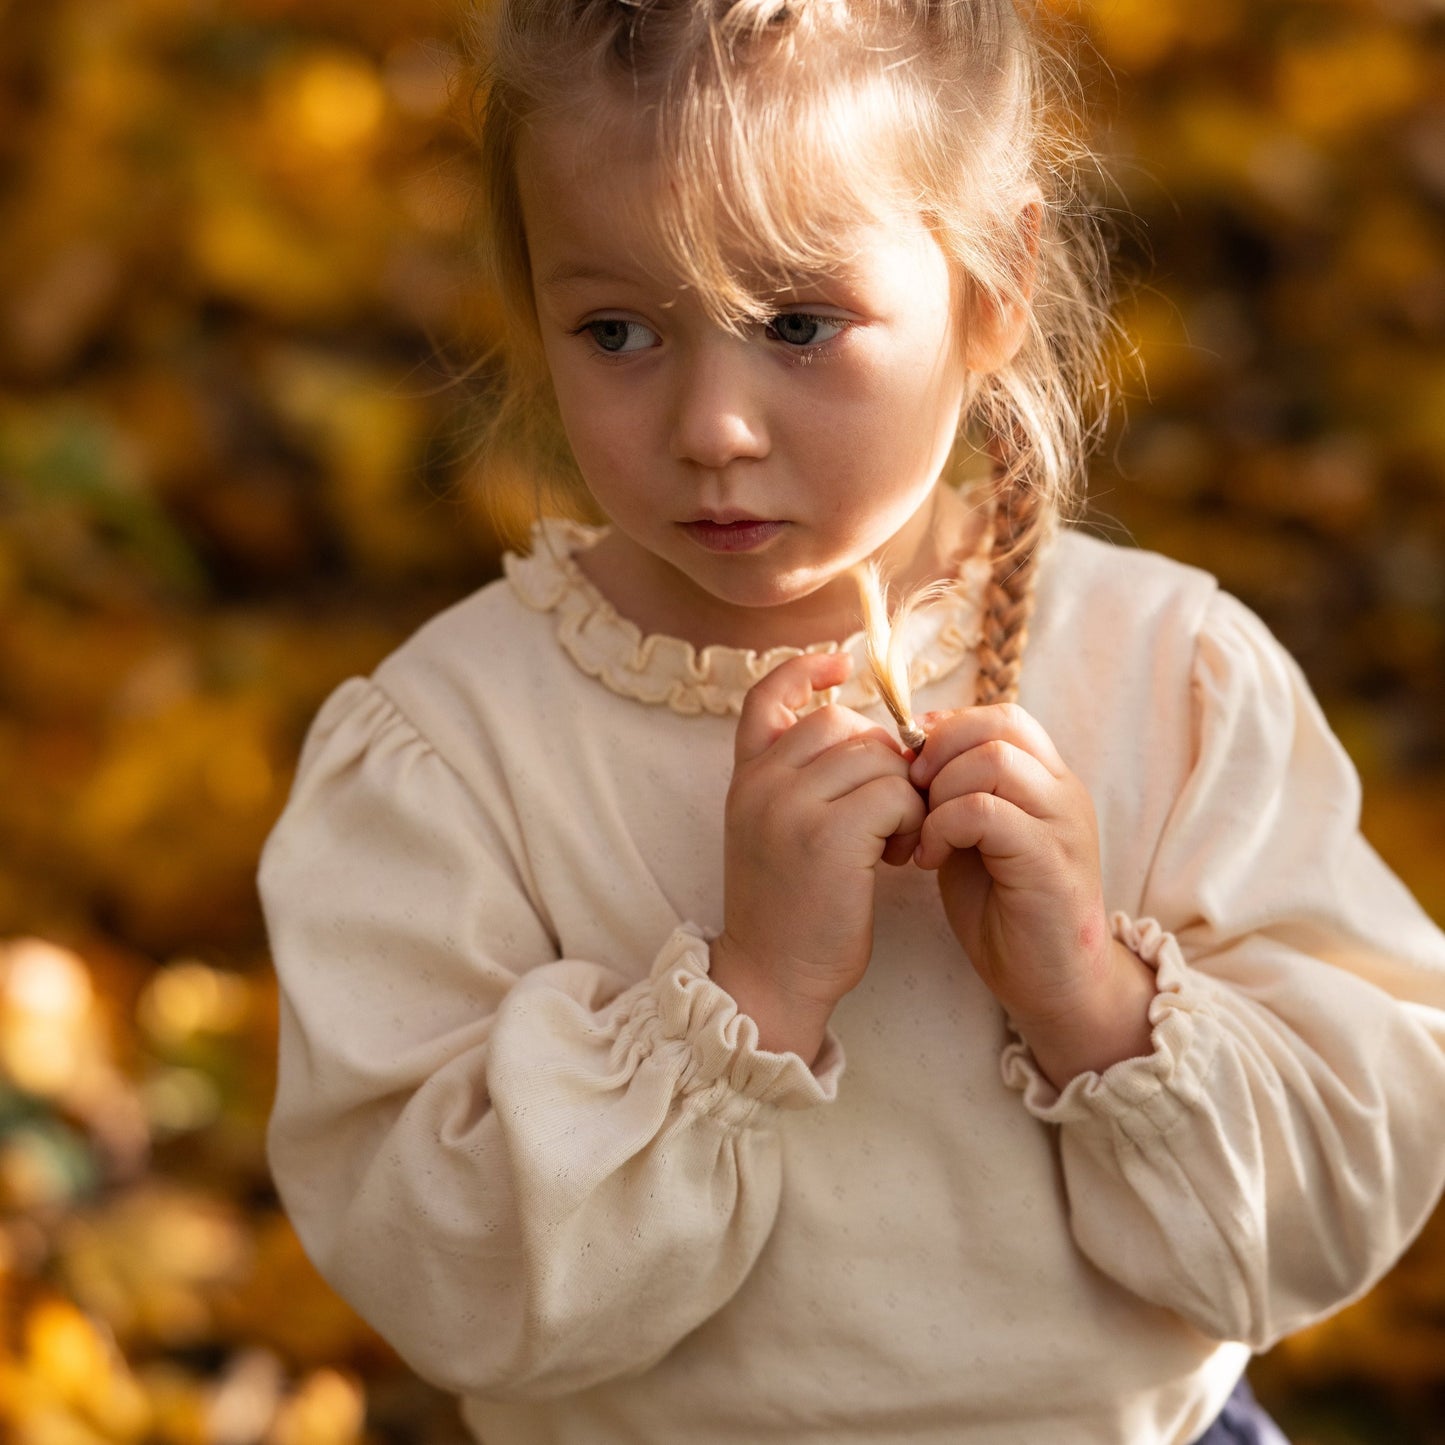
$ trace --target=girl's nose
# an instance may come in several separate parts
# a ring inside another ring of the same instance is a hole
[[[742,340],[724,336],[698,346],[681,362],[673,407],[672,446],[673,458],[715,471],[739,459],[764,457],[769,447],[763,404],[765,379],[761,376],[755,347]]]

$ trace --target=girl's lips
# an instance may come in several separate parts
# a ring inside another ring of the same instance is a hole
[[[748,519],[730,522],[698,520],[681,524],[683,531],[705,549],[716,552],[745,552],[757,549],[782,531],[787,524],[783,521]]]

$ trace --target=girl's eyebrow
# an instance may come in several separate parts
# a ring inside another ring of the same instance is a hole
[[[568,263],[564,262],[553,268],[539,284],[542,289],[552,289],[583,282],[604,282],[624,285],[629,278],[604,268],[584,263]]]

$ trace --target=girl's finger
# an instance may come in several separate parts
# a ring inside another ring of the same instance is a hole
[[[922,823],[920,843],[914,859],[921,869],[937,869],[955,851],[977,848],[996,878],[1000,877],[997,865],[1012,860],[1028,860],[1047,844],[1043,825],[1015,805],[989,793],[967,793],[930,810]]]
[[[834,748],[865,739],[879,744],[907,766],[897,740],[879,724],[844,706],[826,705],[806,715],[773,741],[772,759],[785,766],[801,769]]]
[[[1039,819],[1057,818],[1067,801],[1062,784],[1037,757],[1010,742],[995,739],[980,744],[948,760],[932,779],[928,794],[930,807],[936,808],[953,798],[969,793],[991,793]]]
[[[735,739],[735,762],[742,763],[761,755],[774,740],[798,721],[798,712],[812,701],[815,692],[840,685],[850,673],[854,661],[846,652],[829,653],[806,653],[784,662],[752,687],[744,698]]]
[[[847,831],[859,838],[872,837],[875,847],[881,842],[886,852],[887,841],[898,835],[920,831],[925,825],[925,806],[917,792],[903,777],[879,777],[866,782],[833,804],[847,822]],[[878,853],[874,852],[871,859],[858,861],[877,861]]]
[[[921,838],[921,829],[893,834],[885,844],[881,862],[896,867],[907,865],[912,858]]]
[[[957,755],[986,742],[998,740],[1010,743],[1035,757],[1054,777],[1063,778],[1069,771],[1048,734],[1033,716],[1017,704],[1008,703],[965,708],[954,712],[927,715],[921,720],[927,734],[927,741],[912,765],[910,776],[917,786],[927,787],[946,763]]]
[[[835,801],[875,778],[894,777],[907,780],[908,764],[887,735],[870,732],[843,740],[825,749],[800,769],[805,785],[813,796],[822,801]]]

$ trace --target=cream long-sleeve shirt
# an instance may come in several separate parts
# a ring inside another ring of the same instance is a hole
[[[932,873],[879,868],[875,952],[864,982],[841,1002],[816,1065],[758,1049],[755,1026],[708,977],[706,936],[722,924],[722,818],[737,710],[747,686],[783,658],[642,637],[595,593],[571,558],[594,534],[557,523],[529,559],[431,621],[372,673],[341,684],[312,723],[289,804],[266,846],[259,878],[282,992],[280,1071],[269,1153],[285,1205],[318,1268],[425,1378],[462,1396],[464,1417],[486,1445],[845,1445],[1186,1445],[1210,1422],[1250,1353],[1366,1290],[1396,1259],[1440,1196],[1445,1168],[1445,940],[1357,833],[1357,779],[1295,666],[1256,618],[1200,571],[1065,531],[1045,555],[1021,698],[1090,790],[1100,823],[1105,894],[1119,936],[1157,971],[1151,1054],[1052,1088],[970,967],[943,916]],[[972,561],[957,595],[920,619],[917,705],[940,709],[971,702],[982,573]],[[869,711],[868,684],[855,673],[838,698]]]

